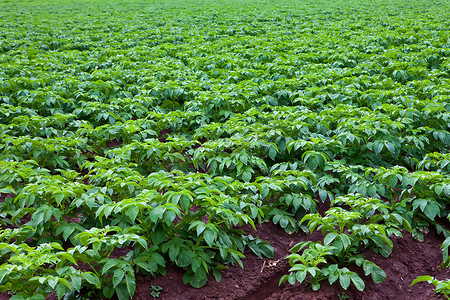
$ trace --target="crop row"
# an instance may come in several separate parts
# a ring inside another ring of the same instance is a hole
[[[187,2],[185,8],[173,3],[60,1],[56,4],[41,0],[30,3],[0,3],[0,230],[0,290],[16,294],[14,299],[42,299],[55,290],[58,298],[77,299],[117,296],[120,300],[132,297],[136,289],[135,274],[162,275],[170,264],[184,269],[184,283],[202,288],[212,275],[217,281],[229,264],[242,264],[245,248],[260,256],[274,256],[272,245],[245,232],[248,228],[269,220],[290,232],[322,230],[324,241],[299,243],[288,257],[292,269],[281,279],[291,283],[309,281],[316,290],[324,279],[348,289],[350,282],[363,291],[365,281],[347,267],[356,264],[378,284],[386,278],[384,271],[361,255],[363,248],[389,256],[393,246],[390,237],[411,233],[419,241],[426,231],[435,230],[447,238],[443,244],[443,267],[448,267],[449,233],[444,223],[449,219],[450,185],[450,89],[450,48],[444,4],[430,6],[431,1],[422,0],[413,8],[400,1],[387,10],[385,1],[349,3],[344,9],[327,1],[314,3],[263,3],[241,0],[227,4],[242,6],[242,14],[235,13],[233,6]],[[422,276],[418,278],[438,285],[437,291],[445,293],[445,282]],[[318,204],[331,204],[326,212],[317,211]],[[22,18],[31,12],[34,18]]]

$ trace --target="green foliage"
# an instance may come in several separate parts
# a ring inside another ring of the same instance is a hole
[[[317,290],[324,279],[363,290],[364,282],[348,266],[359,267],[377,283],[384,279],[382,271],[361,256],[362,248],[389,256],[393,246],[390,237],[409,231],[419,240],[433,227],[447,238],[442,246],[444,256],[443,267],[448,267],[449,232],[439,222],[450,214],[450,156],[449,47],[447,25],[449,4],[420,0],[413,7],[404,1],[389,3],[389,9],[381,9],[388,1],[307,2],[299,1],[188,1],[181,6],[175,1],[152,1],[0,1],[0,240],[1,246],[0,287],[22,298],[40,299],[53,292],[75,298],[84,293],[93,298],[106,297],[130,298],[134,294],[136,273],[159,276],[172,264],[183,270],[185,283],[198,288],[205,285],[210,274],[219,282],[222,271],[232,264],[241,265],[246,249],[258,256],[273,257],[273,246],[246,231],[262,222],[271,222],[289,232],[320,230],[324,240],[294,250],[289,260],[293,269],[284,279],[290,282],[309,280]],[[331,203],[330,209],[320,215],[317,210]]]
[[[345,292],[340,293],[342,294],[338,294],[338,296],[339,300],[345,300],[351,298],[346,294],[345,293]]]
[[[450,243],[450,237],[448,237],[443,243],[441,247],[441,248],[443,251],[443,259],[442,268],[449,268],[450,266],[450,259],[449,255]]]
[[[414,280],[411,284],[411,286],[419,282],[426,282],[435,286],[435,293],[440,293],[446,296],[447,299],[450,299],[450,281],[448,280],[440,280],[436,279],[433,277],[427,275],[425,276],[420,276]]]
[[[358,290],[363,291],[365,288],[365,284],[362,278],[356,273],[345,267],[339,267],[339,264],[330,262],[338,249],[333,246],[324,245],[320,242],[315,242],[302,242],[296,245],[290,250],[292,253],[286,257],[289,261],[291,267],[289,270],[290,274],[282,276],[280,280],[280,284],[286,281],[293,285],[297,281],[301,283],[305,280],[311,284],[313,290],[320,290],[320,282],[327,279],[330,285],[334,283],[339,279],[339,283],[343,289],[347,290],[351,282]],[[355,263],[359,266],[363,266],[366,275],[372,275],[373,280],[377,283],[383,282],[386,276],[382,269],[381,269],[373,263],[364,259],[361,255],[349,259],[349,262]],[[301,254],[295,253],[302,250]]]
[[[37,247],[31,247],[25,244],[17,244],[0,243],[0,251],[2,259],[6,260],[6,263],[2,264],[0,268],[0,290],[4,292],[9,290],[17,294],[12,298],[17,299],[43,299],[52,292],[55,291],[59,299],[72,290],[80,291],[83,282],[89,281],[91,273],[75,269],[72,265],[77,265],[76,258],[78,248],[72,248],[65,251],[59,243],[42,244]]]
[[[393,234],[401,236],[400,230],[402,225],[411,230],[408,222],[398,214],[390,214],[387,205],[383,204],[381,200],[363,198],[357,195],[349,195],[337,198],[332,202],[332,206],[322,217],[319,213],[305,215],[299,223],[307,222],[308,231],[320,230],[324,236],[323,242],[301,242],[291,249],[292,254],[286,257],[291,265],[290,274],[282,277],[279,284],[287,281],[293,285],[296,281],[303,282],[308,274],[311,278],[310,282],[314,290],[320,289],[320,281],[327,279],[331,285],[338,279],[343,288],[347,289],[351,281],[358,290],[364,290],[365,286],[364,282],[355,272],[351,272],[346,266],[352,264],[362,267],[366,276],[371,275],[374,282],[379,283],[383,282],[386,277],[384,271],[375,264],[367,260],[359,253],[363,250],[372,250],[380,253],[386,257],[390,255],[393,245],[389,237]],[[352,211],[346,210],[336,205],[348,205]],[[296,253],[303,249],[301,254]]]
[[[150,295],[154,298],[159,298],[160,296],[161,290],[162,292],[162,287],[160,286],[151,285],[150,288]]]

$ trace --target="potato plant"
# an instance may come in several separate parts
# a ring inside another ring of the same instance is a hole
[[[181,5],[176,1],[123,1],[39,0],[33,1],[0,1],[0,290],[14,294],[15,299],[43,299],[53,292],[58,296],[130,299],[136,291],[135,275],[163,276],[168,266],[177,266],[184,274],[183,283],[200,289],[211,276],[220,282],[223,270],[234,264],[241,266],[247,250],[262,258],[274,256],[274,247],[247,230],[269,221],[284,229],[289,234],[321,230],[323,241],[296,244],[288,258],[292,268],[282,279],[291,283],[308,281],[318,290],[323,279],[364,290],[364,279],[349,269],[360,268],[378,284],[388,275],[361,255],[362,248],[388,257],[394,246],[390,238],[410,233],[419,241],[424,239],[424,232],[435,230],[443,236],[443,266],[448,267],[449,232],[441,220],[448,220],[450,196],[450,83],[449,4],[444,1],[417,0],[412,7],[407,1],[308,1],[190,0]]]

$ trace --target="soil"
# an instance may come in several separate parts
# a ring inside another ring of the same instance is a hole
[[[257,232],[248,232],[264,240],[268,240],[275,249],[275,257],[271,259],[261,259],[250,253],[245,253],[247,258],[243,259],[244,269],[236,265],[223,272],[223,277],[220,283],[211,278],[203,288],[199,289],[185,286],[182,281],[183,270],[170,266],[165,277],[161,276],[155,278],[138,275],[136,293],[133,299],[141,300],[154,298],[150,295],[151,285],[162,287],[159,299],[220,299],[253,300],[268,299],[272,300],[297,299],[327,300],[340,299],[339,296],[348,295],[348,300],[365,299],[369,300],[394,299],[402,300],[411,299],[445,299],[445,296],[434,294],[432,285],[425,283],[418,283],[410,288],[410,283],[417,277],[423,275],[430,275],[442,280],[450,277],[450,269],[441,270],[442,254],[440,247],[444,239],[435,232],[425,234],[424,243],[416,242],[406,231],[403,238],[393,237],[394,246],[392,254],[388,259],[371,252],[365,253],[366,258],[374,262],[384,270],[387,276],[386,280],[380,284],[374,284],[370,277],[365,277],[361,274],[366,284],[366,288],[362,293],[352,286],[345,292],[337,282],[331,286],[323,281],[320,291],[314,292],[308,284],[297,284],[292,286],[287,283],[277,286],[282,275],[286,274],[289,268],[288,262],[284,258],[287,254],[290,247],[299,242],[309,240],[316,241],[322,238],[320,231],[309,234],[302,233],[288,234],[282,229],[270,223],[264,223],[257,227]]]

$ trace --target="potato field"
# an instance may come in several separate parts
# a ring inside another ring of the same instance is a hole
[[[340,299],[450,299],[450,2],[442,0],[277,0],[109,0],[0,0],[0,299],[28,300],[57,299]]]

